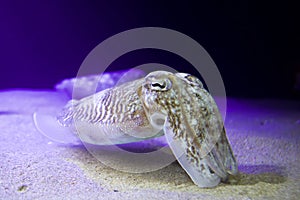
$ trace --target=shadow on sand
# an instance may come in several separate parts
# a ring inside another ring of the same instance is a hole
[[[219,185],[219,187],[224,187],[238,185],[243,185],[245,186],[250,185],[254,185],[261,182],[272,184],[280,184],[286,182],[287,176],[285,167],[273,165],[239,165],[239,173],[234,176],[229,176],[228,180],[222,184]],[[132,174],[129,176],[137,178],[135,179],[141,178],[142,180],[155,181],[162,183],[166,180],[166,183],[173,182],[177,183],[174,185],[188,184],[184,186],[190,185],[194,185],[193,184],[188,176],[177,162],[173,162],[172,164],[165,168],[163,168],[157,171],[140,174]],[[73,146],[73,148],[81,151],[85,151],[85,153],[89,154],[83,145],[79,145],[77,146]],[[100,161],[91,156],[91,162],[98,166]],[[105,146],[95,146],[103,151],[105,150]],[[123,172],[117,172],[119,173],[125,176],[128,176]],[[170,170],[173,171],[173,176],[170,176]],[[116,173],[115,169],[111,169],[114,173]],[[121,147],[127,147],[125,145]],[[92,169],[95,170],[94,166]]]
[[[230,176],[228,180],[226,185],[253,185],[257,183],[262,182],[273,184],[279,184],[284,182],[287,180],[287,176],[285,173],[285,168],[283,167],[272,165],[240,165],[239,168],[239,174],[235,176]]]

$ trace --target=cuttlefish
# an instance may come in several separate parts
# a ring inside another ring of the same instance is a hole
[[[223,121],[217,106],[213,98],[203,86],[200,80],[194,76],[184,73],[173,73],[165,71],[154,71],[142,78],[124,83],[98,92],[78,100],[71,100],[63,109],[57,119],[58,123],[63,127],[71,127],[75,123],[88,129],[92,128],[95,131],[80,134],[80,139],[84,142],[96,145],[107,145],[128,143],[164,135],[170,147],[178,162],[190,177],[194,183],[200,187],[213,187],[217,185],[222,181],[226,181],[229,175],[233,175],[237,173],[237,163],[230,145],[227,138]]]

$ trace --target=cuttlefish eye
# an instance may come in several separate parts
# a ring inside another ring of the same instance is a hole
[[[156,91],[164,91],[169,90],[172,86],[172,82],[168,79],[163,80],[151,81],[152,82],[148,85],[150,85],[150,89]]]
[[[176,73],[175,75],[185,81],[189,84],[195,86],[199,86],[197,87],[203,88],[203,85],[201,81],[196,77],[192,75],[185,73]]]

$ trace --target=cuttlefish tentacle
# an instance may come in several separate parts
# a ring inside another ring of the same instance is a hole
[[[228,175],[237,173],[237,164],[231,148],[227,138],[222,118],[214,101],[211,95],[204,89],[200,80],[193,76],[183,73],[173,73],[162,71],[156,71],[149,74],[144,78],[139,79],[106,89],[90,96],[77,100],[73,100],[69,102],[57,118],[60,124],[66,127],[70,127],[80,132],[79,137],[84,142],[100,145],[128,143],[159,136],[162,134],[162,129],[173,153],[182,167],[188,174],[196,185],[200,187],[213,187],[219,184],[219,182],[227,179]]]

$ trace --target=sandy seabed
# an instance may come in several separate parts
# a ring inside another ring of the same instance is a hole
[[[97,160],[87,151],[83,145],[71,145],[55,143],[40,133],[34,125],[32,115],[35,112],[51,111],[63,106],[66,101],[65,97],[57,92],[49,91],[10,90],[0,92],[0,199],[150,199],[273,199],[300,199],[300,103],[291,101],[228,99],[228,109],[226,121],[227,134],[239,164],[240,175],[230,178],[228,183],[221,183],[218,187],[209,189],[197,188],[177,162],[157,171],[145,173],[135,174],[122,172],[109,168]]]

